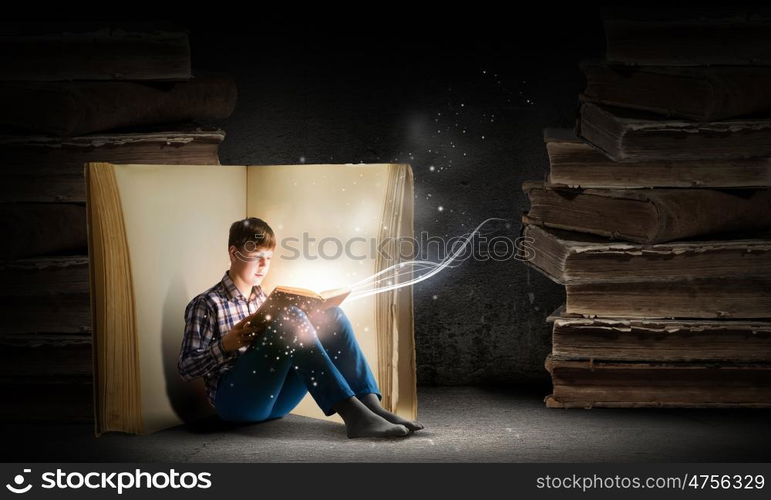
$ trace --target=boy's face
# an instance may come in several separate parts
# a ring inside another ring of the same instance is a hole
[[[229,253],[231,265],[230,270],[231,275],[237,276],[241,281],[249,286],[253,286],[260,285],[269,270],[271,259],[273,254],[273,250],[264,248],[259,248],[252,251],[240,250],[235,246],[231,245],[229,248]]]

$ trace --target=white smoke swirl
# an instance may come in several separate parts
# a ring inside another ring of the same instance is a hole
[[[453,264],[473,237],[487,223],[494,220],[504,221],[507,219],[497,218],[488,218],[478,225],[462,242],[457,250],[455,250],[440,262],[421,260],[415,260],[399,263],[389,267],[371,276],[350,285],[351,294],[346,298],[346,302],[415,284],[428,279],[447,268],[457,267],[460,263]],[[427,271],[426,273],[402,283],[392,283],[392,281],[402,276],[421,271]],[[394,275],[389,274],[398,268],[398,273]],[[382,280],[389,280],[389,283],[381,284]]]

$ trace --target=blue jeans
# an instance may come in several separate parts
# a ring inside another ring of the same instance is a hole
[[[224,421],[255,422],[286,416],[309,391],[326,416],[334,414],[333,406],[347,398],[373,393],[382,398],[375,379],[355,338],[352,325],[342,309],[335,306],[309,317],[299,308],[292,306],[269,322],[247,351],[240,355],[233,368],[220,377],[215,400],[216,411]]]

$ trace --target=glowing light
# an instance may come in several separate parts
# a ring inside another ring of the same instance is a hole
[[[452,246],[456,249],[440,262],[418,260],[399,263],[389,267],[348,287],[352,292],[346,300],[348,302],[365,297],[415,284],[430,278],[448,267],[454,267],[460,264],[452,265],[455,260],[459,257],[475,234],[487,223],[494,220],[506,221],[506,219],[498,218],[488,218],[481,223],[457,245]],[[383,286],[379,285],[379,281],[397,278],[406,275],[411,274],[416,271],[427,271],[408,281]],[[405,266],[409,266],[407,270],[400,270]]]

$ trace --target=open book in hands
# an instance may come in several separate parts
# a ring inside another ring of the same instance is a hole
[[[252,331],[252,337],[279,314],[285,311],[291,306],[295,306],[301,309],[309,316],[329,308],[340,305],[350,293],[350,289],[342,288],[328,290],[318,293],[307,289],[283,286],[276,286],[257,311],[248,317],[246,324]]]

